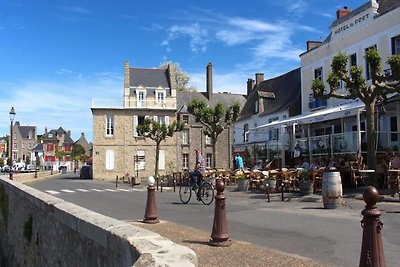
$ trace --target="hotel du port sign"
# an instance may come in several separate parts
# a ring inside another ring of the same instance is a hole
[[[346,24],[339,26],[335,31],[334,29],[334,34],[338,34],[342,33],[356,25],[360,25],[359,24],[364,22],[367,21],[371,14],[367,13],[366,14],[358,16],[355,18],[351,20]]]

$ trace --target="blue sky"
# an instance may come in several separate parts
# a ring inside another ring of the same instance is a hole
[[[36,125],[40,134],[44,134],[44,128],[55,129],[61,127],[72,132],[72,139],[77,140],[83,131],[89,141],[93,141],[91,105],[93,99],[105,99],[122,100],[123,90],[123,68],[125,59],[129,61],[130,66],[151,68],[159,66],[161,62],[168,61],[179,63],[182,69],[191,77],[190,84],[195,86],[201,91],[205,91],[205,69],[208,62],[213,63],[213,84],[215,92],[246,93],[246,81],[258,72],[264,73],[266,80],[299,67],[299,54],[305,51],[307,40],[323,40],[329,33],[329,25],[335,20],[336,10],[347,6],[353,10],[368,0],[284,0],[276,1],[258,0],[236,1],[219,0],[186,1],[182,0],[144,1],[116,0],[112,1],[66,1],[0,0],[0,137],[9,134],[9,111],[13,105],[16,109],[16,119],[23,125]]]

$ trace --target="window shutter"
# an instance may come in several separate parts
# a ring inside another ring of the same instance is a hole
[[[153,120],[157,122],[158,121],[158,117],[157,116],[153,116]]]
[[[159,170],[165,170],[165,150],[159,150]]]
[[[168,127],[169,123],[169,116],[166,116],[164,117],[165,121],[165,125],[167,125]]]
[[[135,114],[133,117],[133,136],[136,137],[138,136],[137,132],[138,118]]]
[[[112,150],[107,150],[106,153],[106,170],[113,170],[114,168],[114,151]]]

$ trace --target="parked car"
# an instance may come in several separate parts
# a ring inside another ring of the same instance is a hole
[[[7,174],[10,170],[10,167],[7,165],[6,165],[1,168],[1,172],[7,172]]]
[[[27,165],[25,169],[28,171],[35,171],[36,169],[36,167],[34,165],[30,164],[28,165]]]
[[[92,166],[90,165],[86,165],[82,166],[82,167],[80,171],[80,178],[85,179],[93,179],[92,168]]]

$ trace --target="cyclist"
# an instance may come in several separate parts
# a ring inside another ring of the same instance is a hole
[[[193,171],[189,173],[191,181],[194,183],[195,182],[197,182],[197,188],[198,188],[197,195],[197,199],[200,200],[200,196],[201,188],[203,177],[205,173],[205,164],[204,159],[199,150],[200,149],[195,149],[196,157],[196,161],[194,171]],[[195,185],[193,189],[196,189],[196,187]],[[196,180],[197,177],[197,181]]]

